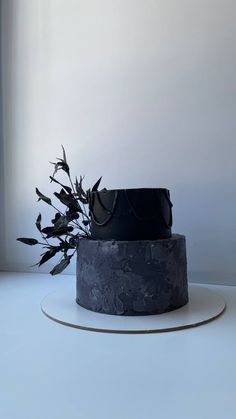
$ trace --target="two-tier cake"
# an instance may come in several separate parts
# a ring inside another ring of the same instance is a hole
[[[91,220],[91,240],[83,239],[79,240],[77,267],[77,283],[76,300],[78,304],[90,310],[102,313],[121,315],[139,315],[158,314],[177,309],[188,303],[187,266],[185,236],[171,233],[172,219],[172,206],[169,190],[162,188],[139,188],[137,189],[125,189],[93,191],[89,193],[90,201],[89,205]]]

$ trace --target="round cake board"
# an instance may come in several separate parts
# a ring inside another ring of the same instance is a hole
[[[69,284],[67,288],[58,290],[51,293],[44,298],[41,304],[42,312],[49,318],[61,324],[80,329],[91,331],[111,333],[156,333],[179,330],[187,328],[199,326],[217,318],[225,309],[226,305],[223,299],[214,291],[204,286],[189,284],[189,301],[187,305],[173,311],[157,315],[133,316],[124,316],[103,314],[94,312],[86,309],[78,305],[75,300],[75,289]]]

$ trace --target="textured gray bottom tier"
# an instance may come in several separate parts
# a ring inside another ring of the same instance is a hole
[[[107,314],[128,315],[158,314],[179,308],[188,303],[187,269],[185,236],[174,234],[170,239],[135,241],[111,241],[81,239],[79,243],[77,261],[77,290],[76,300],[78,304],[90,310]]]

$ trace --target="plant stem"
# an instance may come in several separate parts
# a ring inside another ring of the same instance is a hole
[[[64,216],[66,214],[62,214],[64,213],[58,209],[52,204],[50,205],[59,213]]]

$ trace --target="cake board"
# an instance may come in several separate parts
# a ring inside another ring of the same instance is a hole
[[[43,300],[41,304],[41,310],[47,317],[54,321],[67,326],[89,331],[112,333],[138,334],[145,333],[158,333],[175,331],[202,325],[217,318],[224,312],[226,305],[224,301],[218,293],[204,286],[193,284],[189,284],[189,303],[178,309],[165,313],[156,315],[134,316],[125,316],[102,314],[88,310],[78,305],[75,300],[75,292],[74,287],[70,283],[65,289],[61,289],[47,295]]]

